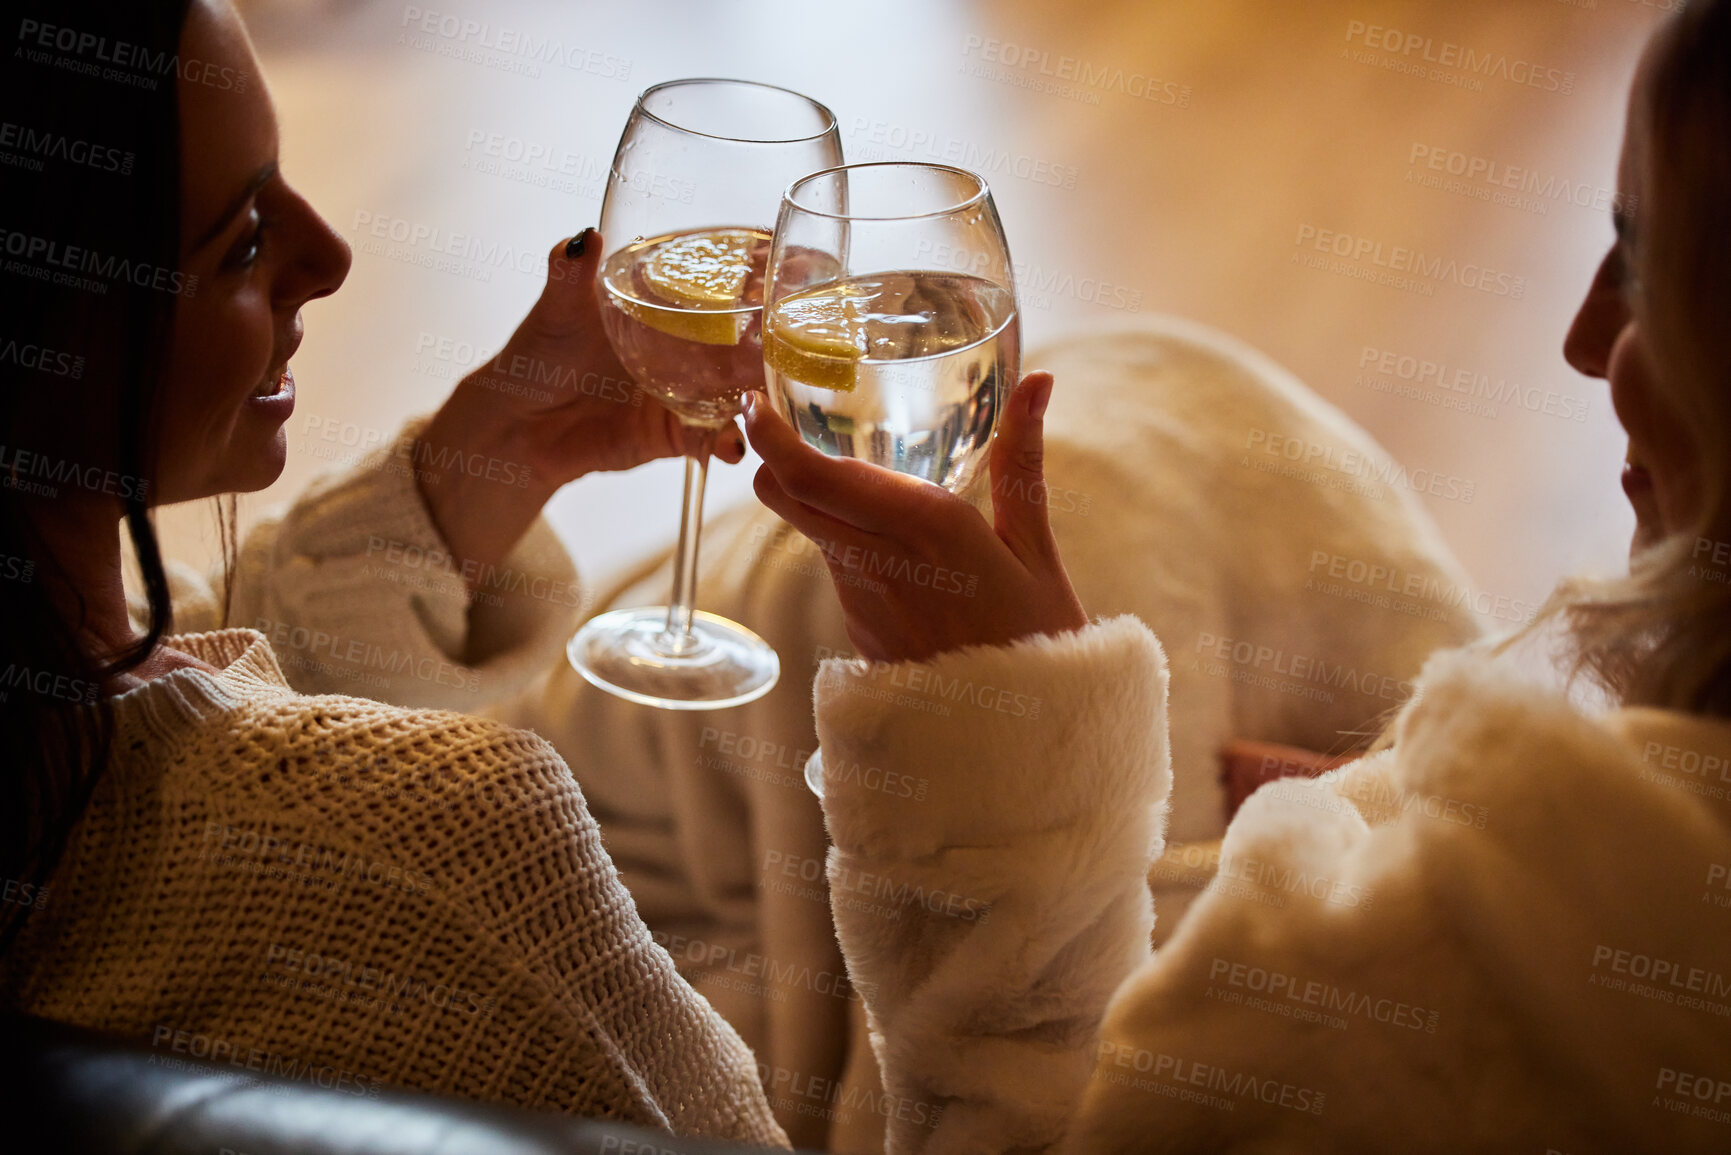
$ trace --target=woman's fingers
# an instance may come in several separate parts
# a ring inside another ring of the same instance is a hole
[[[872,536],[792,497],[784,490],[768,467],[759,467],[754,479],[754,491],[764,505],[825,551],[827,557],[836,563],[874,551]]]
[[[796,431],[772,411],[762,393],[745,394],[745,433],[782,490],[794,499],[847,524],[875,534],[892,534],[914,522],[927,522],[943,514],[945,499],[966,505],[920,479],[886,470],[855,459],[831,457],[806,444]]]
[[[1054,384],[1050,373],[1036,372],[1028,374],[1009,396],[991,449],[990,462],[995,528],[1000,538],[1025,563],[1037,558],[1052,558],[1058,555],[1050,526],[1048,493],[1043,474],[1043,417]]]

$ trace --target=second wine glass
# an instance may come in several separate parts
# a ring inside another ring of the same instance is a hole
[[[780,665],[773,649],[744,626],[695,609],[698,552],[707,468],[715,438],[738,412],[741,395],[764,384],[761,320],[765,266],[780,195],[795,178],[842,162],[836,119],[827,107],[792,91],[749,81],[688,78],[652,86],[640,96],[622,135],[610,174],[600,223],[605,245],[598,286],[604,323],[615,352],[640,385],[700,434],[698,451],[687,459],[685,493],[671,602],[668,606],[611,611],[591,619],[566,647],[571,663],[590,683],[629,700],[668,709],[710,709],[750,702],[774,687]]]
[[[808,443],[833,456],[854,457],[962,492],[984,459],[1003,399],[1017,379],[1020,347],[1016,291],[1008,243],[987,185],[977,174],[949,166],[910,162],[884,162],[841,167],[800,178],[784,194],[771,255],[765,304],[764,347],[775,406]]]

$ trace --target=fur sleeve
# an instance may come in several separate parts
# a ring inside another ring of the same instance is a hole
[[[1008,647],[962,649],[916,665],[826,661],[816,685],[826,819],[835,844],[829,863],[832,905],[851,978],[866,1000],[873,1041],[884,1075],[890,1151],[1041,1150],[1061,1139],[1093,1062],[1101,1017],[1112,991],[1148,956],[1153,913],[1144,873],[1160,849],[1170,779],[1165,710],[1166,666],[1159,644],[1139,621],[1126,615],[1065,635],[1025,639]]]

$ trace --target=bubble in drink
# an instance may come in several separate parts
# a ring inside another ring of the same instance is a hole
[[[610,256],[602,268],[603,320],[613,349],[639,385],[685,416],[698,421],[722,421],[738,413],[740,395],[764,384],[760,331],[764,271],[771,237],[767,231],[754,228],[717,228],[664,235],[627,245]]]
[[[765,358],[779,403],[805,441],[831,455],[854,457],[960,491],[984,456],[1000,402],[1017,376],[1020,342],[1013,291],[981,278],[954,273],[918,271],[878,273],[819,286],[780,299],[768,310]]]

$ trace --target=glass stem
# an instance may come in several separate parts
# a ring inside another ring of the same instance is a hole
[[[708,464],[721,427],[688,423],[686,428],[696,428],[701,434],[696,452],[686,457],[684,495],[672,590],[666,625],[666,645],[674,654],[687,653],[698,644],[690,632],[695,608],[699,548]]]

